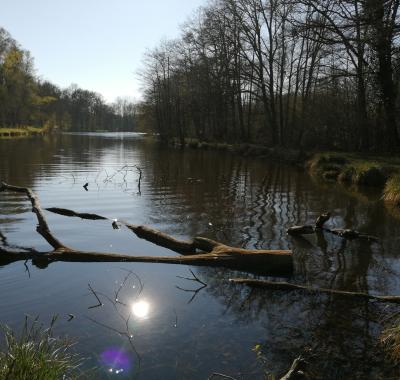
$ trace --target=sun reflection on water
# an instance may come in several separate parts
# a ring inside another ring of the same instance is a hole
[[[142,300],[132,304],[131,309],[133,314],[137,317],[141,319],[143,319],[147,318],[150,310],[150,304],[146,301]]]

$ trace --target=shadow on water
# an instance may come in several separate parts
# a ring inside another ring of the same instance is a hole
[[[12,184],[32,187],[39,195],[45,207],[57,206],[114,217],[154,227],[180,238],[204,236],[238,247],[293,250],[295,266],[290,282],[313,286],[383,295],[400,295],[398,249],[400,245],[400,222],[387,212],[374,192],[360,196],[336,184],[319,183],[300,170],[282,164],[238,157],[226,152],[167,149],[139,138],[120,139],[109,136],[48,136],[41,140],[0,141],[0,178]],[[310,346],[310,370],[316,379],[375,379],[399,376],[398,369],[387,362],[378,341],[384,318],[397,309],[371,301],[312,293],[258,290],[232,284],[228,280],[233,277],[270,278],[258,273],[246,273],[224,268],[192,268],[193,274],[208,285],[196,293],[199,284],[182,279],[189,276],[187,267],[140,264],[124,268],[134,270],[144,282],[143,297],[153,300],[150,318],[133,323],[135,346],[141,357],[140,379],[206,378],[214,371],[226,373],[237,378],[254,379],[262,378],[265,371],[280,376],[296,357]],[[61,326],[69,335],[80,337],[80,348],[94,359],[89,363],[98,365],[98,356],[108,348],[126,344],[114,332],[93,325],[84,316],[95,317],[109,326],[120,326],[122,322],[112,309],[88,310],[88,300],[84,296],[89,281],[100,292],[111,295],[122,274],[115,268],[123,265],[56,263],[48,267],[35,261],[29,279],[22,264],[1,262],[3,276],[0,283],[5,290],[0,297],[1,304],[0,319],[5,322],[11,321],[30,311],[49,315],[55,312],[83,316]],[[114,230],[104,221],[90,222],[48,214],[49,222],[57,236],[62,236],[69,245],[80,249],[167,255],[172,253],[134,238],[124,230]],[[3,234],[2,245],[17,249],[20,244],[42,250],[49,248],[35,235],[33,218],[25,200],[19,196],[7,194],[0,197],[0,229]],[[288,237],[285,231],[290,225],[310,223],[323,211],[332,211],[333,217],[328,226],[351,228],[381,238],[378,243],[359,240],[347,241],[336,236],[322,233],[300,238]],[[125,183],[104,183],[99,172],[110,174],[125,164],[136,164],[144,171],[140,195],[136,194],[137,178],[133,176]],[[85,192],[81,186],[87,182],[89,191]],[[259,348],[258,354],[252,350],[257,344]]]

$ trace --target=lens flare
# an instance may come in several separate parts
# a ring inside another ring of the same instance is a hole
[[[134,315],[139,318],[145,318],[148,316],[150,308],[150,306],[148,302],[141,300],[143,301],[139,301],[133,304],[131,308]]]
[[[101,353],[101,360],[108,368],[108,372],[118,374],[128,371],[132,366],[132,361],[130,354],[124,350],[116,347],[112,347]]]

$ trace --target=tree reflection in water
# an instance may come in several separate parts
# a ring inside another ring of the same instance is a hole
[[[351,188],[320,182],[295,168],[261,159],[248,159],[225,152],[187,150],[173,150],[150,143],[116,139],[64,135],[46,137],[39,141],[26,140],[10,144],[0,143],[0,169],[2,180],[38,189],[42,199],[54,206],[62,199],[64,207],[87,212],[94,212],[153,226],[171,235],[184,238],[201,235],[236,246],[276,249],[293,249],[295,261],[295,275],[285,281],[313,286],[378,294],[400,295],[398,279],[399,264],[397,254],[399,246],[400,223],[384,209],[378,196],[370,191],[354,193]],[[261,324],[259,341],[267,372],[279,375],[286,371],[295,357],[308,347],[312,347],[311,369],[317,379],[357,379],[397,376],[396,369],[385,363],[382,348],[378,343],[383,319],[397,309],[366,300],[350,299],[335,295],[249,289],[229,283],[230,277],[244,277],[244,273],[223,269],[191,269],[207,285],[188,306],[188,295],[176,289],[175,284],[188,289],[185,282],[176,281],[176,274],[187,274],[164,268],[162,273],[172,274],[158,288],[170,286],[168,297],[176,296],[189,313],[205,300],[211,304],[216,300],[225,307],[225,314],[214,315],[205,306],[202,312],[208,324],[206,330],[197,327],[199,316],[194,316],[192,335],[178,335],[181,329],[173,328],[169,334],[170,358],[180,354],[188,368],[183,378],[202,370],[226,353],[228,365],[237,369],[241,352],[252,350],[242,342],[243,336],[232,338],[235,329]],[[21,243],[43,249],[42,242],[31,233],[26,240],[18,239],[22,235],[18,229],[31,230],[30,208],[17,196],[10,194],[0,200],[2,230],[9,239],[8,245]],[[350,241],[322,233],[303,238],[288,237],[285,232],[290,225],[312,223],[319,213],[329,211],[334,215],[328,226],[350,228],[379,237],[381,243],[372,243],[360,240]],[[142,196],[137,195],[136,176],[132,177],[132,192],[126,193],[123,187],[102,185],[98,188],[89,184],[89,192],[84,192],[81,185],[95,179],[100,170],[121,168],[125,163],[136,164],[143,169]],[[70,239],[71,244],[87,244],[77,222],[68,222],[49,215],[49,221]],[[104,242],[117,245],[116,236],[125,244],[122,230],[105,229],[92,224],[93,244],[101,248]],[[213,346],[207,337],[213,334],[213,328],[224,326],[225,318],[237,320],[218,335],[222,340]],[[185,317],[180,305],[172,318],[183,330]],[[205,345],[186,353],[184,346],[197,341],[197,337]],[[99,322],[108,324],[107,318],[101,319],[103,309],[92,309],[90,317],[99,317]],[[151,357],[164,360],[165,348],[151,351]],[[99,280],[91,284],[97,292],[104,284]],[[155,347],[160,336],[149,339],[149,346]],[[64,290],[54,284],[56,294],[65,295]],[[50,277],[57,267],[52,265],[46,271]],[[121,244],[117,248],[122,251],[132,246]],[[120,318],[121,326],[114,326],[123,331],[125,322]],[[114,305],[107,303],[111,313],[115,313]],[[133,311],[118,304],[118,310]],[[245,363],[249,372],[255,368],[251,364]],[[149,248],[137,241],[140,250]],[[150,281],[155,281],[153,273],[149,270]],[[173,351],[180,344],[180,353]],[[155,309],[151,303],[149,313]],[[221,324],[215,322],[219,317]]]

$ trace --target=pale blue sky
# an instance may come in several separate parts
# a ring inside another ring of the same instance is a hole
[[[18,42],[34,56],[37,73],[44,79],[48,79],[64,88],[74,82],[83,88],[101,93],[107,101],[112,101],[118,96],[139,97],[140,89],[136,72],[140,66],[143,55],[147,48],[155,47],[161,39],[174,38],[179,35],[179,26],[200,6],[205,4],[205,0],[20,0],[1,0],[0,25],[9,31]]]

